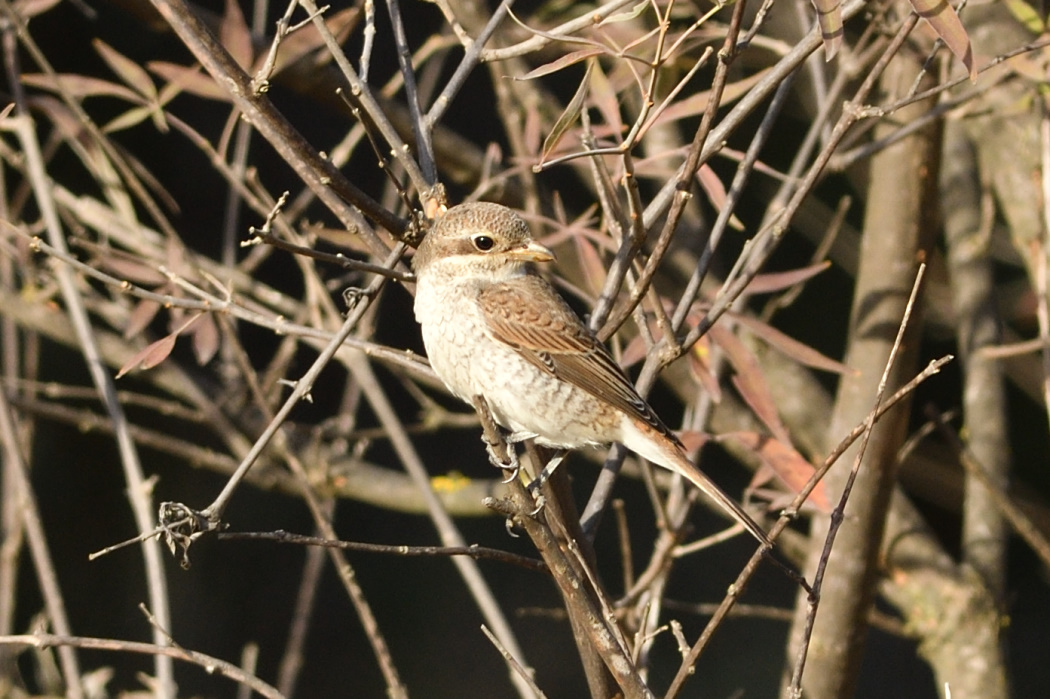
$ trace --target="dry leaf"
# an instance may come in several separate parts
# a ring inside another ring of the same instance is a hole
[[[910,0],[913,9],[919,16],[925,19],[945,44],[967,69],[971,81],[976,81],[977,71],[974,61],[972,47],[967,33],[953,7],[943,0]]]
[[[716,324],[709,333],[713,342],[721,348],[735,372],[732,380],[740,395],[773,435],[785,442],[791,443],[786,428],[780,419],[776,404],[760,365],[751,351],[731,332]]]
[[[543,151],[541,155],[541,160],[546,160],[555,149],[564,135],[576,121],[579,115],[588,91],[589,78],[592,64],[588,62],[587,70],[574,96],[556,122],[544,142]]]
[[[813,475],[815,471],[814,466],[792,447],[773,438],[751,432],[737,432],[718,436],[719,440],[730,439],[754,453],[792,493],[798,494]],[[820,481],[807,498],[806,503],[825,513],[831,512],[824,481]]]
[[[219,347],[220,336],[216,322],[211,314],[205,314],[195,326],[192,335],[192,347],[196,358],[199,365],[204,366],[213,358]]]
[[[152,79],[147,72],[140,65],[124,56],[108,45],[100,40],[96,39],[92,42],[95,49],[110,68],[116,74],[128,85],[149,102],[157,102],[157,92]]]
[[[174,348],[178,333],[172,333],[152,343],[136,354],[122,366],[116,375],[117,380],[134,369],[146,370],[152,368],[165,360]]]

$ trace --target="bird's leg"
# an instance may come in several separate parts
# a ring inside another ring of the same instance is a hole
[[[547,482],[557,468],[565,458],[567,451],[563,449],[557,451],[544,467],[536,478],[528,484],[527,489],[531,492],[537,491],[543,484]]]
[[[472,402],[482,424],[483,430],[482,438],[491,463],[502,470],[507,471],[509,474],[504,483],[508,483],[515,479],[520,470],[520,465],[516,451],[513,447],[513,435],[509,438],[503,436],[502,432],[494,419],[487,402],[481,394],[473,396]]]
[[[530,514],[534,517],[544,506],[545,502],[545,498],[539,491],[540,487],[547,482],[557,468],[565,458],[567,451],[563,449],[556,452],[543,468],[537,477],[530,482],[527,487],[528,492],[533,496],[536,501],[537,505],[536,509]]]

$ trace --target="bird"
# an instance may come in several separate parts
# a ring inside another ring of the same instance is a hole
[[[561,450],[599,446],[617,442],[647,460],[687,479],[714,501],[763,544],[772,545],[765,531],[686,456],[683,445],[642,397],[603,344],[532,264],[554,261],[554,252],[534,240],[527,222],[512,209],[496,203],[476,202],[452,206],[436,217],[411,260],[416,279],[414,312],[432,368],[453,395],[470,404],[480,395],[487,404],[494,420],[511,433],[513,442],[532,437],[538,444]]]

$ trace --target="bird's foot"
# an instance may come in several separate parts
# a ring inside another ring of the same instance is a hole
[[[548,462],[537,477],[530,482],[528,486],[529,493],[536,493],[542,485],[547,482],[564,459],[566,455],[566,451],[562,450],[557,452]]]
[[[502,483],[508,483],[513,481],[517,477],[521,467],[516,452],[513,448],[497,450],[492,444],[486,444],[486,449],[491,463],[508,474]],[[506,460],[502,457],[505,452]]]
[[[534,516],[542,510],[545,504],[546,499],[539,491],[543,484],[547,482],[554,472],[564,459],[566,452],[563,450],[556,453],[545,466],[537,477],[528,484],[527,489],[530,494],[537,503],[536,509],[529,516]]]

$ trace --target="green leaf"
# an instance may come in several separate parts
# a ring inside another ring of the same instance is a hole
[[[545,160],[556,147],[569,128],[575,123],[582,109],[588,90],[589,80],[592,64],[589,60],[586,72],[574,96],[556,122],[544,142],[541,160]]]

